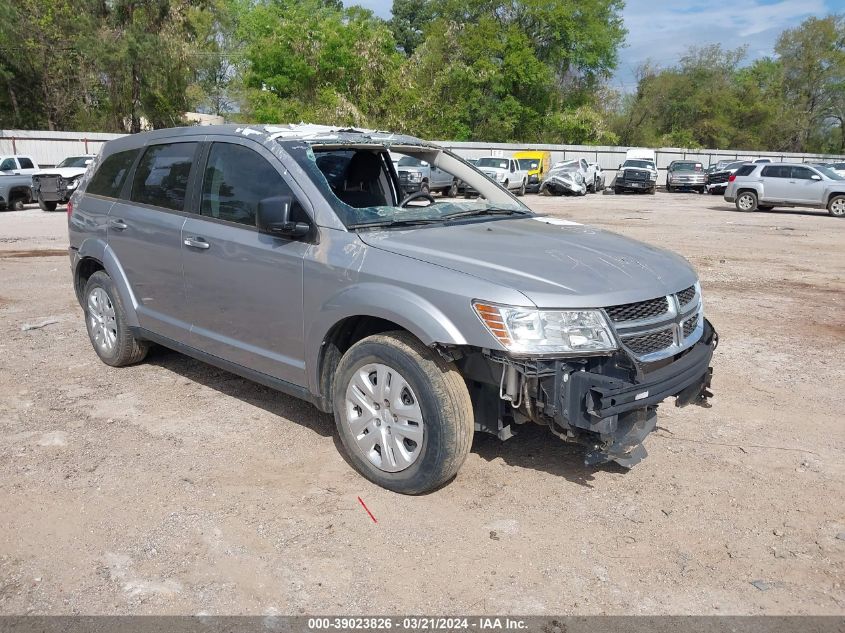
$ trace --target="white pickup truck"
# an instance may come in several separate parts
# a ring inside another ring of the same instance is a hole
[[[520,168],[518,160],[511,158],[483,157],[476,162],[476,167],[487,176],[518,195],[524,195],[526,189],[528,177],[527,170]]]

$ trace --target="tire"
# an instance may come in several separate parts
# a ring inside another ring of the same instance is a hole
[[[614,187],[614,193],[617,195],[623,194],[621,193],[623,192],[622,188],[618,187]]]
[[[598,193],[599,191],[599,182],[597,177],[595,177],[593,183],[592,192],[594,193]]]
[[[420,189],[420,193],[430,194],[430,189],[428,183],[423,183],[421,184]]]
[[[845,217],[845,195],[835,195],[829,201],[827,207],[829,214],[835,217]]]
[[[672,193],[672,186],[668,184],[667,183],[666,190],[668,193]]]
[[[42,211],[51,212],[55,211],[57,207],[58,203],[55,201],[44,201],[39,196],[38,203]]]
[[[701,188],[699,188],[698,191],[699,195],[704,195],[705,193],[705,188],[703,187]]]
[[[365,338],[354,345],[345,353],[337,368],[333,397],[334,415],[339,435],[349,461],[366,478],[384,488],[403,494],[420,494],[436,489],[455,475],[469,452],[474,432],[473,408],[464,380],[453,364],[446,361],[407,332],[394,331]],[[381,371],[383,377],[390,376],[390,386],[398,379],[404,383],[402,390],[393,395],[378,391],[378,376]],[[416,426],[392,414],[398,411],[397,406],[405,409],[409,416],[421,418]],[[380,441],[393,442],[402,437],[385,451]],[[375,439],[366,442],[372,432]]]
[[[454,198],[458,196],[458,186],[456,182],[452,182],[454,183],[448,189],[444,190],[444,195],[451,198]]]
[[[18,198],[11,201],[10,206],[12,210],[19,211],[24,209],[24,202],[22,198]]]
[[[761,211],[770,211],[774,209],[774,205],[758,205],[757,209]]]
[[[751,191],[743,191],[736,197],[735,205],[738,211],[745,212],[751,212],[757,210],[758,200],[757,195]]]
[[[510,191],[509,186],[509,180],[507,179],[503,182],[503,186],[506,190]]]
[[[523,181],[521,185],[521,186],[516,195],[521,197],[525,195],[526,191],[526,184],[524,180]]]
[[[149,346],[148,342],[136,340],[127,326],[126,312],[113,282],[105,271],[98,271],[91,275],[85,287],[83,295],[83,306],[87,331],[95,352],[105,364],[115,367],[128,366],[142,361],[148,352]],[[102,338],[102,342],[98,342],[98,338]]]

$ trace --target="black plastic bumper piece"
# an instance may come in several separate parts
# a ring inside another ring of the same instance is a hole
[[[712,395],[709,390],[712,373],[710,362],[719,338],[709,322],[705,321],[705,328],[700,340],[676,360],[658,369],[643,374],[636,383],[591,372],[577,371],[569,374],[566,380],[560,375],[556,376],[562,414],[558,424],[592,432],[600,437],[602,444],[587,456],[587,463],[600,463],[606,461],[616,461],[625,466],[631,466],[647,454],[640,443],[656,425],[656,405],[671,396],[676,397],[676,406],[694,405],[709,406],[707,399]]]

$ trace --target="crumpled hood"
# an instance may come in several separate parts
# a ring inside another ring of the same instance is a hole
[[[84,174],[87,168],[73,167],[63,168],[43,169],[38,171],[33,174],[34,176],[47,175],[58,175],[66,179]]]
[[[602,307],[649,299],[679,291],[695,283],[697,277],[690,265],[680,256],[610,232],[549,217],[535,217],[416,228],[409,230],[363,231],[359,237],[370,246],[458,271],[519,291],[538,307]]]

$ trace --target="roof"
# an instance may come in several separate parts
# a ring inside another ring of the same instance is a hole
[[[273,140],[347,144],[360,143],[372,143],[384,145],[413,145],[438,147],[434,144],[411,136],[361,128],[320,125],[300,123],[283,125],[255,124],[238,124],[175,127],[143,132],[118,139],[111,143],[123,145],[122,140],[133,146],[143,145],[152,140],[190,136],[209,135],[248,137],[260,142],[264,142]]]

